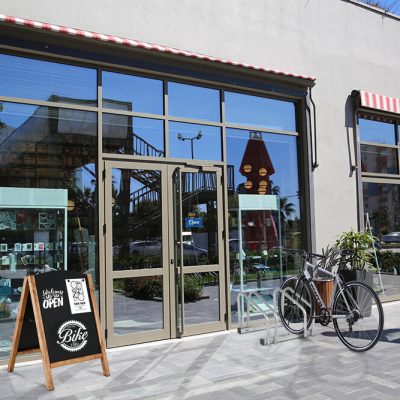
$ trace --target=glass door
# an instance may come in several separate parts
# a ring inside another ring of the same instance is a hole
[[[222,208],[221,169],[209,167],[170,167],[172,182],[172,219],[170,236],[174,239],[170,246],[172,256],[171,263],[174,267],[170,285],[175,289],[174,298],[174,309],[170,312],[175,321],[171,321],[171,326],[176,326],[176,336],[180,337],[184,336],[226,329],[225,314],[225,301],[224,286],[225,278],[222,233],[223,227]]]
[[[169,295],[169,259],[168,248],[167,167],[147,163],[107,161],[105,165],[105,209],[106,267],[107,342],[110,347],[170,338]]]

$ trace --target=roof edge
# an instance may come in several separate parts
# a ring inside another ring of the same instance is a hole
[[[138,48],[163,53],[195,59],[208,61],[237,67],[265,73],[308,81],[314,84],[316,77],[308,76],[263,67],[220,58],[161,45],[154,44],[137,40],[120,37],[112,35],[104,34],[47,23],[0,14],[0,23],[18,25],[30,28],[84,38],[91,40],[101,41],[129,47]]]

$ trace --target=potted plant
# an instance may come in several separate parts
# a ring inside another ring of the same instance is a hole
[[[347,232],[343,232],[336,241],[336,247],[343,250],[349,250],[349,252],[342,261],[345,265],[342,265],[341,273],[345,282],[355,281],[355,280],[366,284],[371,287],[373,286],[373,275],[372,271],[373,265],[373,257],[370,250],[376,240],[369,232],[356,232],[351,230]]]

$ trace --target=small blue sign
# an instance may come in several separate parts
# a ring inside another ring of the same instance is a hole
[[[185,228],[203,228],[203,218],[197,218],[191,217],[189,218],[185,218],[184,220]]]

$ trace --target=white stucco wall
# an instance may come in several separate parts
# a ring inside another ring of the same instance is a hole
[[[350,177],[349,153],[345,109],[347,99],[353,89],[360,89],[400,98],[400,20],[390,18],[342,0],[167,0],[121,0],[115,1],[93,0],[70,0],[66,2],[50,0],[0,0],[0,13],[146,41],[257,65],[314,76],[318,79],[312,93],[317,106],[319,168],[314,173],[317,248],[333,242],[338,233],[357,225],[356,176]]]

